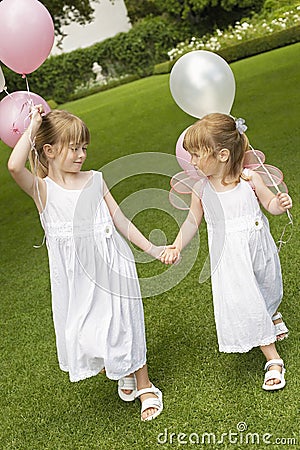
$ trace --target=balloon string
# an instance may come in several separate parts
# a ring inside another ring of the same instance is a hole
[[[277,248],[279,253],[281,249],[283,244],[287,244],[290,240],[292,237],[293,233],[293,218],[289,210],[287,210],[286,213],[288,217],[289,221],[285,225],[282,232],[280,237],[277,243],[278,244]],[[277,192],[279,193],[281,192],[278,187],[269,171],[268,170],[265,166],[259,155],[250,144],[250,147],[253,152],[261,165],[265,171],[267,175],[271,181]],[[283,238],[285,234],[286,230],[289,225],[291,225],[292,226],[292,230],[290,235],[288,239],[284,241]]]
[[[15,101],[14,97],[7,91],[7,87],[6,85],[3,89],[3,90],[6,94],[7,95],[14,101]]]
[[[34,187],[34,188],[37,194],[38,200],[41,208],[41,212],[44,209],[40,194],[39,186],[38,181],[38,171],[39,157],[35,144],[35,138],[36,137],[32,138],[32,123],[31,120],[28,128],[29,132],[29,139],[31,147],[30,151],[34,153],[33,160],[33,174],[35,178]],[[33,247],[37,249],[41,248],[44,244],[46,239],[45,233],[41,244],[39,245],[33,245]],[[43,219],[41,215],[41,219],[43,222]]]
[[[28,92],[29,101],[31,104],[32,107],[33,105],[33,104],[30,93],[28,78],[27,78],[25,74],[24,76],[26,83],[27,92]]]
[[[258,160],[260,164],[265,171],[267,175],[271,181],[274,187],[277,191],[279,194],[280,192],[280,191],[272,176],[264,164],[259,155],[250,144],[250,148]]]
[[[279,253],[281,249],[283,244],[287,244],[290,240],[292,238],[293,232],[293,218],[290,212],[287,210],[286,212],[289,219],[289,221],[284,227],[280,237],[277,243],[278,245],[278,251]],[[292,228],[291,233],[287,240],[284,241],[283,238],[287,228],[290,224]]]
[[[13,125],[13,132],[18,133],[16,134],[20,134],[20,132],[18,128],[16,126],[16,122],[18,121],[22,114],[22,112],[25,106],[25,103],[23,103],[21,109],[19,111],[18,115],[12,125]]]
[[[44,246],[46,239],[46,235],[44,234],[42,241],[43,242],[39,245],[33,245],[33,248],[38,249],[42,248]]]
[[[26,86],[27,90],[28,98],[29,114],[24,118],[24,130],[26,127],[26,122],[29,118],[30,120],[31,110],[34,105],[31,95],[30,88],[29,89],[29,84],[27,76],[24,73],[23,78],[25,78]],[[31,121],[30,124],[31,126]]]
[[[30,117],[31,111],[30,111],[33,106],[34,106],[29,87],[28,79],[27,78],[25,74],[24,76],[26,83],[28,98],[27,102],[24,103],[19,111],[18,115],[13,123],[13,131],[18,134],[20,134],[19,130],[16,126],[16,122],[18,121],[21,116],[26,104],[28,104],[29,108],[29,112],[26,116],[23,121],[23,127],[25,130],[26,126],[26,122]],[[17,103],[13,96],[10,94],[5,90],[5,91],[15,103]]]

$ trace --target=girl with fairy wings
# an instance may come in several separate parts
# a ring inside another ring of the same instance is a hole
[[[206,116],[187,129],[183,142],[183,147],[190,155],[192,164],[203,177],[193,184],[190,210],[171,248],[166,248],[160,259],[164,264],[172,264],[178,261],[182,249],[189,243],[199,227],[203,216],[207,224],[209,245],[215,320],[220,351],[228,353],[234,352],[243,353],[259,346],[266,358],[265,375],[263,390],[276,390],[285,387],[284,364],[276,349],[276,341],[287,337],[288,331],[278,310],[283,295],[281,269],[276,245],[271,235],[267,218],[261,211],[260,204],[270,213],[276,215],[283,214],[292,207],[292,201],[288,193],[274,193],[267,187],[259,173],[254,170],[244,169],[245,154],[249,149],[249,143],[245,133],[246,127],[241,119],[236,120],[230,116],[218,112]]]

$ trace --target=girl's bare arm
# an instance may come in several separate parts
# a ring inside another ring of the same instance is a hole
[[[277,193],[276,195],[264,184],[262,177],[258,173],[254,171],[250,171],[251,180],[255,188],[255,192],[263,207],[271,214],[275,215],[279,215],[284,213],[292,207],[292,200],[290,196],[286,193]]]
[[[42,179],[36,177],[26,168],[26,164],[31,147],[31,141],[36,134],[40,126],[42,119],[39,108],[35,107],[32,112],[31,123],[29,127],[20,138],[13,150],[8,161],[8,169],[16,182],[21,188],[23,190],[34,199],[39,209],[41,209],[37,195],[36,185],[35,184],[37,179],[39,186],[40,195],[44,197],[45,191],[45,184]]]
[[[164,246],[157,246],[152,244],[136,227],[124,214],[110,192],[105,182],[103,182],[103,195],[114,223],[118,230],[131,242],[139,247],[139,248],[155,258],[158,258],[164,249]]]
[[[182,225],[172,247],[166,248],[160,258],[161,262],[168,264],[172,264],[177,261],[180,255],[181,250],[190,242],[195,235],[201,223],[203,215],[203,210],[199,194],[197,194],[197,190],[195,189],[192,194],[191,204],[190,209],[188,215],[186,219]]]

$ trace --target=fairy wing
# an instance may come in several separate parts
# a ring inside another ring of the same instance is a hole
[[[206,178],[203,174],[203,176],[195,171],[191,174],[187,171],[183,171],[174,175],[170,181],[171,189],[169,193],[169,200],[172,205],[176,208],[182,210],[189,210],[191,201],[191,195],[195,185],[201,180],[205,180]]]
[[[287,193],[288,189],[286,185],[283,181],[283,175],[282,171],[273,165],[265,164],[265,156],[263,152],[259,150],[255,150],[253,148],[245,153],[244,164],[244,168],[250,169],[259,173],[262,178],[264,182],[275,194],[278,192],[283,192]]]

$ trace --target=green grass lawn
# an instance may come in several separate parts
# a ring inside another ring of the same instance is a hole
[[[1,237],[0,292],[1,310],[0,449],[49,450],[143,450],[161,448],[261,448],[276,449],[300,447],[299,424],[299,274],[298,225],[299,205],[299,99],[300,43],[231,64],[238,85],[232,114],[245,118],[249,128],[247,133],[253,146],[266,154],[266,161],[282,169],[295,205],[293,209],[294,227],[292,239],[281,251],[285,295],[281,310],[291,331],[289,339],[277,345],[287,367],[287,386],[282,392],[268,393],[262,390],[264,358],[258,348],[246,354],[222,354],[218,352],[209,280],[202,284],[198,283],[199,274],[207,256],[206,231],[203,224],[200,234],[200,251],[193,267],[177,285],[182,268],[172,273],[158,262],[137,263],[141,280],[157,276],[158,284],[175,285],[172,289],[144,300],[149,370],[152,381],[164,392],[164,413],[152,423],[141,423],[139,419],[139,402],[125,404],[118,398],[116,384],[102,375],[74,384],[58,368],[51,311],[46,248],[34,249],[33,245],[41,242],[43,234],[32,201],[15,185],[5,166],[10,150],[1,143],[0,233]],[[176,215],[174,210],[162,211],[159,195],[169,190],[169,174],[177,170],[172,157],[168,167],[168,155],[174,155],[175,144],[181,131],[196,120],[181,111],[174,102],[169,91],[167,74],[137,81],[63,106],[83,118],[91,129],[92,137],[86,168],[103,169],[118,201],[123,202],[126,213],[133,214],[130,208],[136,206],[134,194],[156,187],[157,203],[136,214],[135,222],[147,236],[153,229],[161,229],[169,242],[177,233],[177,221],[183,220],[184,213]],[[284,216],[269,218],[274,238],[278,239],[288,218]],[[219,443],[196,444],[204,433],[211,433]],[[256,433],[254,444],[246,444],[246,433]],[[139,152],[154,152],[150,159],[139,159]],[[242,433],[242,426],[244,421],[248,430]],[[287,443],[293,437],[298,444]],[[115,161],[127,155],[132,157]]]

